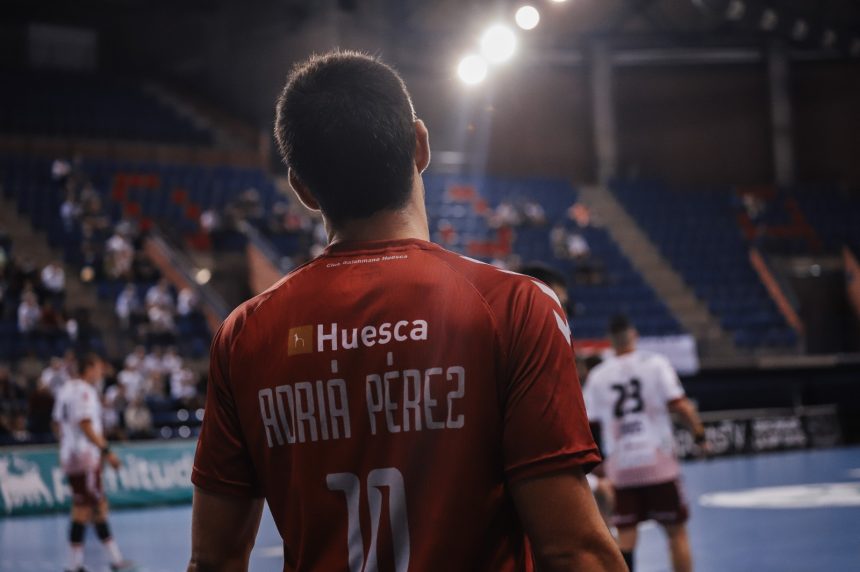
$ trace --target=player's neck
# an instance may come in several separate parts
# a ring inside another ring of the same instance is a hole
[[[403,208],[396,210],[386,210],[378,212],[364,219],[352,220],[336,226],[327,223],[330,244],[350,242],[387,241],[393,240],[414,239],[429,241],[429,231],[426,212],[423,200],[423,191],[415,190],[411,198]]]
[[[634,352],[635,350],[635,346],[626,346],[622,347],[619,347],[615,348],[615,352],[616,356],[620,356],[630,354]]]

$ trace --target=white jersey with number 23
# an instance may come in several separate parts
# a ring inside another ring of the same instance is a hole
[[[607,359],[591,371],[584,387],[585,404],[590,420],[600,422],[607,476],[617,488],[646,486],[671,481],[679,476],[679,467],[675,451],[672,423],[668,407],[669,402],[684,397],[684,390],[676,373],[667,359],[661,355],[642,351],[636,351]]]

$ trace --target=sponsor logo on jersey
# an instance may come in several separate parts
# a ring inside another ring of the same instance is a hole
[[[289,338],[288,355],[294,355],[310,353],[313,351],[313,326],[309,325],[290,328],[288,334]]]
[[[417,341],[426,341],[428,337],[429,322],[419,319],[410,321],[403,320],[359,327],[345,328],[336,323],[312,325],[306,325],[290,328],[288,332],[288,355],[296,355],[317,352],[346,350],[384,345],[394,342]]]

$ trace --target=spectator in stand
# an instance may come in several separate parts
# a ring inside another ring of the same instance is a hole
[[[128,406],[128,402],[126,388],[122,383],[117,383],[108,387],[105,391],[103,399],[103,418],[106,439],[114,440],[118,439],[125,440],[124,425],[124,412]]]
[[[49,366],[43,370],[39,379],[39,386],[49,389],[52,395],[56,396],[59,390],[70,377],[64,366],[63,360],[58,357],[51,357]]]
[[[142,372],[147,377],[153,373],[157,373],[159,374],[164,373],[164,365],[163,360],[164,352],[162,346],[155,346],[150,353],[147,353],[141,364]]]
[[[149,288],[146,294],[145,301],[147,309],[153,306],[160,306],[172,312],[174,306],[173,296],[170,290],[168,281],[162,277],[156,284]]]
[[[130,439],[141,439],[153,437],[153,424],[152,415],[144,400],[143,396],[138,395],[131,399],[130,403],[126,409],[124,414],[124,418],[126,430]]]
[[[195,375],[191,370],[182,368],[174,371],[170,377],[170,395],[172,399],[180,403],[183,407],[192,408],[199,405],[197,398],[197,385]]]
[[[118,296],[116,302],[115,307],[116,315],[120,321],[121,327],[125,330],[129,329],[143,316],[143,307],[138,295],[137,289],[133,283],[128,283]]]
[[[81,207],[75,200],[75,195],[73,191],[66,192],[66,197],[60,208],[60,216],[63,223],[64,230],[68,233],[72,232],[81,214]]]
[[[197,295],[191,288],[184,288],[179,291],[177,299],[177,312],[179,316],[189,316],[196,312],[198,303]]]
[[[499,228],[504,226],[511,227],[515,227],[521,225],[523,221],[523,217],[515,205],[507,201],[501,201],[492,214],[488,223],[492,228]]]
[[[183,359],[179,356],[177,348],[175,346],[171,346],[166,349],[162,359],[162,373],[171,374],[183,368]]]
[[[154,305],[149,308],[147,313],[149,324],[148,338],[151,343],[166,344],[175,342],[176,332],[176,326],[173,313],[170,309],[158,305]]]
[[[584,237],[578,233],[569,233],[566,239],[566,244],[568,257],[575,260],[581,260],[590,256],[590,246]]]
[[[124,363],[125,368],[128,369],[138,371],[142,371],[143,364],[146,357],[146,349],[142,344],[135,347],[132,353],[127,356]]]
[[[69,161],[63,158],[57,158],[52,162],[51,169],[51,177],[57,184],[64,185],[72,172],[72,167]]]
[[[523,206],[523,214],[527,223],[534,226],[542,226],[546,224],[546,216],[544,208],[537,201],[526,200]]]
[[[41,286],[46,298],[53,301],[56,305],[61,306],[64,300],[65,292],[65,272],[61,263],[57,261],[52,261],[43,268],[40,276],[41,282]]]
[[[118,385],[121,385],[124,389],[124,394],[128,397],[132,397],[143,393],[144,387],[144,377],[138,367],[129,367],[128,362],[126,362],[126,366],[117,375]]]
[[[35,293],[31,291],[26,291],[22,297],[21,303],[18,308],[18,330],[23,334],[30,334],[35,332],[38,328],[42,313]]]
[[[106,273],[111,279],[130,278],[134,257],[134,249],[131,241],[119,232],[115,232],[108,240],[105,246],[106,255],[105,259]]]
[[[205,210],[201,213],[199,221],[201,229],[206,233],[210,234],[219,230],[221,225],[220,216],[215,209],[210,208]]]

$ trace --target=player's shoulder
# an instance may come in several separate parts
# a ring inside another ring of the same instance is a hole
[[[561,303],[554,291],[544,283],[534,278],[511,270],[503,269],[482,261],[446,250],[440,249],[445,260],[452,270],[470,282],[479,294],[491,303],[496,302],[504,308],[509,309],[515,307],[515,303],[520,296],[530,300],[544,300],[561,308]]]
[[[608,356],[591,370],[588,374],[586,383],[601,383],[603,379],[607,379],[613,375],[619,364],[619,359],[615,356]]]
[[[316,258],[292,270],[274,284],[267,289],[247,300],[238,306],[225,318],[216,334],[215,343],[229,345],[245,328],[256,316],[262,313],[294,287],[302,278],[312,266],[318,263],[320,259]]]
[[[671,362],[664,355],[654,352],[646,350],[641,350],[637,349],[635,355],[637,362],[653,368],[664,368],[668,367],[671,368]]]

